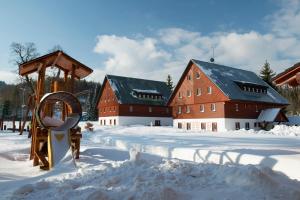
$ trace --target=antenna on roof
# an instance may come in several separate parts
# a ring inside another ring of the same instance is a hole
[[[215,61],[214,56],[214,51],[215,47],[213,45],[212,48],[212,57],[210,58],[210,62],[214,63],[213,62]]]

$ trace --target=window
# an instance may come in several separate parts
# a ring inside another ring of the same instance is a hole
[[[152,107],[149,107],[149,112],[152,112]]]
[[[106,120],[103,120],[104,124],[105,126],[106,124]]]
[[[217,122],[213,122],[212,125],[212,131],[215,132],[217,131]]]
[[[240,129],[240,124],[241,123],[237,122],[235,124],[235,129],[238,130]]]
[[[237,104],[235,104],[235,111],[239,111],[239,105]]]
[[[200,96],[201,94],[201,88],[197,88],[196,93],[197,96]]]
[[[206,123],[201,123],[201,130],[206,130]]]
[[[207,89],[207,93],[210,94],[212,94],[212,89],[210,85]]]
[[[190,107],[188,105],[186,108],[186,113],[190,113]]]
[[[102,120],[100,120],[100,125],[102,125]]]
[[[187,80],[191,80],[191,76],[190,74],[187,76]]]
[[[181,129],[182,129],[182,123],[179,122],[178,124],[178,128]]]
[[[196,79],[200,79],[200,73],[198,72],[196,72]]]
[[[189,130],[191,130],[191,123],[187,123],[186,129]]]
[[[257,122],[254,122],[254,127],[257,127]]]
[[[204,112],[205,111],[204,104],[201,104],[200,107],[200,112]]]
[[[133,112],[133,106],[130,106],[129,109],[130,112]]]
[[[249,122],[246,122],[245,125],[245,129],[248,130],[250,129],[250,125]]]
[[[180,91],[178,94],[179,99],[180,98],[182,98],[182,93]]]
[[[216,104],[214,103],[212,104],[211,105],[211,111],[216,111]]]
[[[110,125],[112,125],[112,120],[110,118]]]
[[[179,106],[178,109],[178,114],[181,114],[182,112],[181,106]]]
[[[114,119],[114,125],[116,125],[116,119]]]
[[[187,90],[187,97],[191,97],[191,90]]]
[[[259,106],[255,105],[256,112],[258,112],[258,107]]]

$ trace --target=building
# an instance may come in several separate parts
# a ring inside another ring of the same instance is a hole
[[[235,130],[244,128],[247,129],[257,129],[267,123],[272,122],[284,122],[288,120],[280,109],[288,105],[287,100],[281,96],[271,87],[254,73],[249,71],[191,59],[188,64],[170,98],[168,104],[172,108],[173,122],[173,126],[189,130],[207,130],[216,131]]]
[[[300,63],[297,63],[291,67],[287,69],[283,72],[274,77],[273,80],[272,80],[275,85],[279,87],[280,86],[284,86],[295,87],[300,86]]]
[[[172,114],[170,108],[166,105],[171,94],[171,91],[165,82],[156,81],[141,79],[125,77],[110,75],[106,75],[100,92],[100,96],[98,104],[99,123],[104,126],[107,125],[146,125],[161,126],[172,125]]]

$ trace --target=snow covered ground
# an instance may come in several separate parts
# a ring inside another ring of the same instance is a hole
[[[300,136],[300,127],[277,126],[270,131],[247,131],[243,130],[220,133],[206,132],[193,132],[166,127],[145,127],[134,126],[130,127],[99,127],[92,137],[86,138],[93,142],[103,145],[116,147],[120,149],[127,150],[134,148],[139,151],[169,158],[174,158],[203,163],[210,163],[223,164],[227,163],[234,164],[252,164],[265,166],[284,173],[293,179],[300,180]]]
[[[72,163],[67,161],[50,171],[42,171],[37,167],[32,167],[32,162],[28,160],[30,141],[26,135],[20,136],[16,133],[0,133],[0,199],[133,199],[167,199],[171,200],[182,199],[293,199],[300,199],[300,181],[292,180],[283,173],[271,170],[266,163],[270,163],[275,167],[285,159],[293,164],[286,163],[286,167],[290,169],[297,167],[299,171],[300,167],[295,165],[300,153],[300,137],[294,136],[283,136],[275,132],[250,132],[244,131],[224,133],[195,133],[164,127],[96,127],[95,132],[84,132],[81,149],[81,158],[76,162],[77,168]],[[259,165],[239,165],[247,154],[266,157]],[[194,160],[201,163],[172,159],[168,158],[181,156],[181,159],[190,160],[195,148],[201,150],[194,156]],[[222,165],[210,163],[210,157],[219,156],[223,154]],[[202,158],[202,150],[210,151],[211,153]],[[230,153],[239,153],[239,158],[232,158]],[[230,158],[232,162],[224,163]],[[162,158],[154,155],[160,155],[167,158]],[[153,154],[140,153],[139,151]],[[286,130],[285,126],[280,128]]]

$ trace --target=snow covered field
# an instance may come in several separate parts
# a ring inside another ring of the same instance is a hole
[[[299,128],[288,130],[284,127],[278,127],[271,132],[251,132],[243,131],[223,133],[195,133],[164,127],[96,127],[95,132],[84,132],[81,149],[81,159],[76,162],[77,168],[73,166],[72,162],[65,162],[50,171],[42,171],[37,167],[32,167],[32,162],[28,160],[30,141],[26,136],[20,136],[16,133],[0,133],[0,199],[171,199],[283,199],[300,199],[300,182],[289,178],[285,174],[292,178],[300,177],[299,172],[300,137],[296,136],[299,132]],[[257,161],[259,165],[238,165]],[[191,160],[195,162],[172,159],[177,157],[186,160]],[[223,165],[210,163],[215,159]],[[279,172],[274,171],[265,166],[270,166]],[[139,151],[153,154],[138,154]],[[155,155],[165,156],[165,159]],[[279,171],[277,166],[282,166]],[[288,174],[288,170],[294,173]]]

